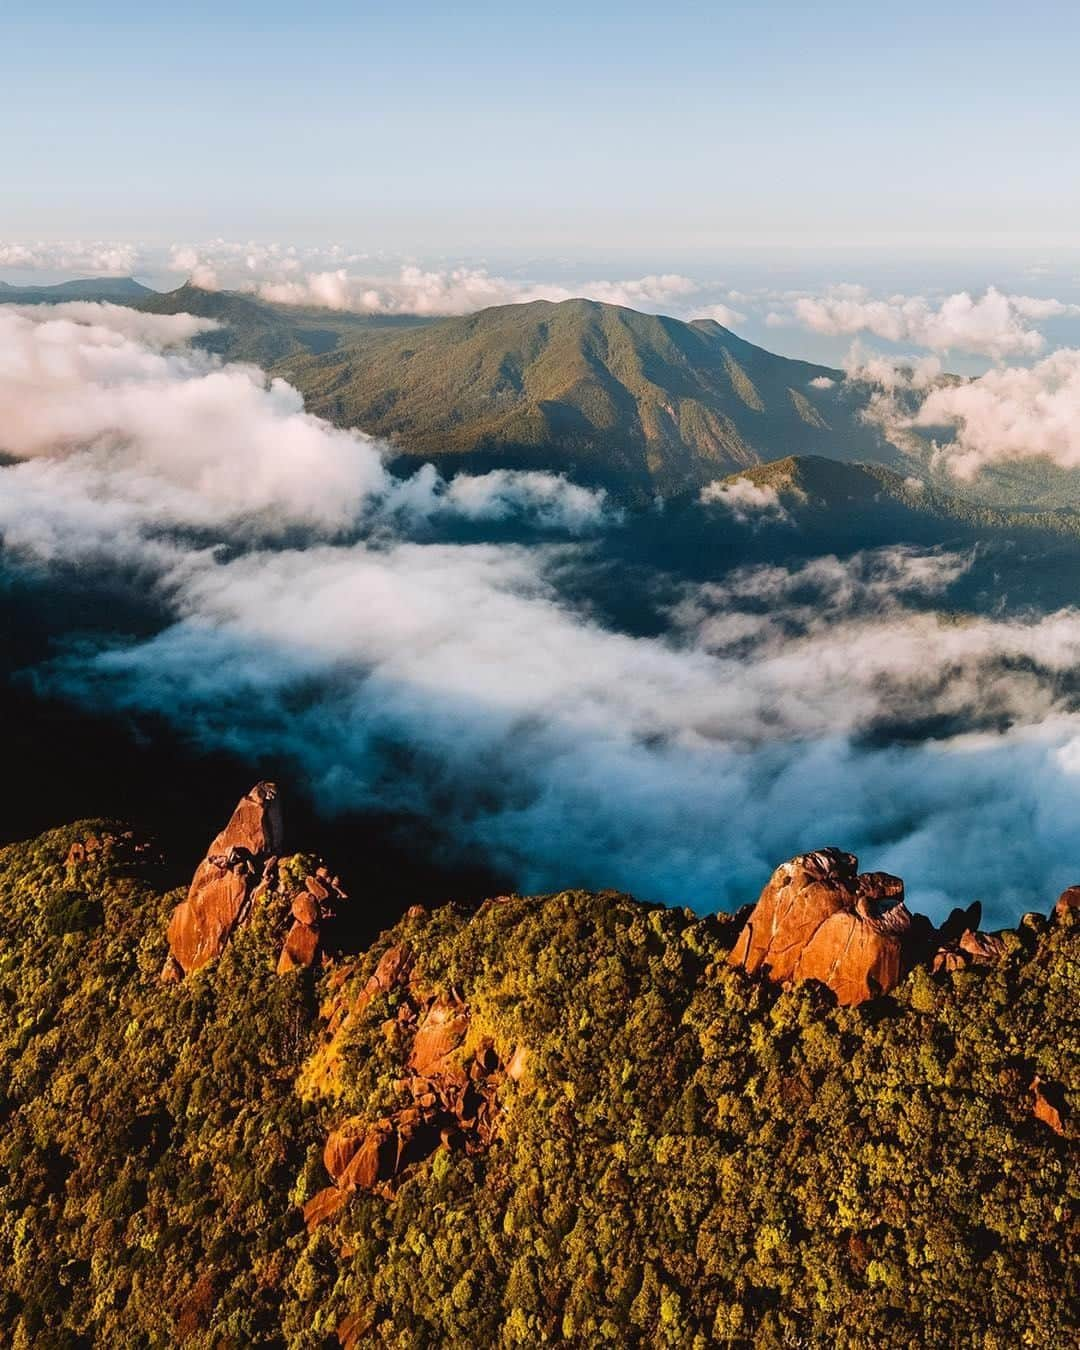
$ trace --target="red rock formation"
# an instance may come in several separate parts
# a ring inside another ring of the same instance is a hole
[[[372,975],[349,1005],[343,1005],[340,991],[324,1009],[331,1038],[323,1053],[332,1065],[335,1043],[380,993],[400,992],[395,1015],[382,1024],[399,1045],[403,1075],[396,1085],[402,1102],[390,1115],[375,1120],[353,1115],[329,1133],[322,1158],[337,1190],[373,1190],[388,1194],[403,1171],[444,1145],[475,1154],[489,1147],[497,1132],[500,1116],[498,1092],[503,1082],[521,1079],[529,1056],[526,1047],[518,1046],[505,1064],[489,1038],[470,1037],[472,1022],[469,1007],[456,990],[425,996],[411,981],[416,956],[410,946],[403,944],[386,949]],[[315,1197],[309,1203],[312,1227],[337,1210]],[[320,1074],[316,1079],[320,1091],[331,1090]]]
[[[977,931],[982,911],[979,902],[952,911],[939,931],[923,915],[912,915],[903,903],[903,882],[885,873],[858,874],[855,856],[830,848],[794,858],[777,868],[745,922],[729,956],[729,963],[769,974],[775,980],[817,980],[831,988],[840,1004],[853,1005],[894,988],[907,968],[923,960],[936,972],[950,973],[973,965],[992,965],[1004,957],[1006,947],[1002,937]],[[1067,891],[1058,904],[1066,909],[1080,901],[1080,887],[1075,898]]]
[[[277,970],[277,974],[284,974],[297,969],[307,968],[313,964],[319,949],[319,932],[317,926],[312,926],[296,921],[290,929],[280,954]]]
[[[1064,1094],[1060,1086],[1046,1082],[1036,1075],[1031,1083],[1030,1090],[1033,1095],[1033,1104],[1032,1108],[1034,1116],[1058,1134],[1064,1136],[1065,1132],[1064,1117],[1065,1108]]]
[[[384,952],[374,972],[361,991],[353,1008],[353,1013],[359,1013],[374,998],[379,994],[388,992],[406,981],[415,963],[415,955],[409,944],[402,944],[390,948]]]
[[[242,798],[224,830],[214,840],[194,876],[186,899],[174,909],[168,928],[170,952],[162,972],[163,981],[172,982],[218,958],[232,934],[247,922],[256,904],[285,894],[277,865],[283,841],[280,800],[274,783],[261,782]],[[336,879],[320,867],[316,875],[306,877],[304,889],[291,896],[292,925],[285,936],[277,970],[282,974],[311,965],[319,955],[323,921],[332,917],[338,904],[346,898]]]
[[[234,928],[246,917],[247,906],[270,858],[275,856],[281,845],[281,812],[274,783],[259,783],[240,801],[224,830],[215,838],[194,876],[186,899],[175,908],[167,930],[172,960],[187,974],[219,956]],[[175,967],[167,962],[165,978]]]
[[[856,857],[831,847],[798,857],[776,869],[731,951],[729,961],[751,972],[766,970],[775,981],[817,979],[832,989],[840,1003],[853,1004],[893,988],[900,978],[904,938],[912,919],[902,902],[903,882],[885,873],[858,874]],[[890,908],[879,908],[885,900],[894,902]]]
[[[331,1218],[343,1207],[347,1200],[349,1194],[335,1186],[330,1186],[316,1193],[303,1207],[303,1217],[309,1231],[313,1230],[317,1225]]]
[[[407,1066],[418,1075],[426,1077],[439,1073],[447,1059],[465,1038],[469,1025],[468,1009],[456,994],[439,996],[430,1006],[416,1033]]]
[[[320,917],[319,903],[309,891],[305,890],[298,895],[294,900],[291,907],[291,912],[297,922],[309,926],[313,926],[317,924]]]
[[[901,965],[901,943],[898,937],[880,933],[853,913],[839,912],[827,919],[815,932],[801,953],[795,969],[795,980],[817,980],[831,988],[840,1004],[854,1005],[892,989],[899,982]]]

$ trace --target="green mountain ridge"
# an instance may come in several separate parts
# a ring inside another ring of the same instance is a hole
[[[203,290],[189,282],[168,293],[153,292],[129,277],[64,283],[55,287],[14,288],[0,282],[0,303],[46,303],[69,299],[107,300],[160,314],[188,313],[214,319],[220,327],[195,339],[193,344],[229,360],[250,362],[297,385],[309,410],[343,426],[356,427],[395,445],[403,472],[431,460],[446,474],[506,467],[563,472],[583,482],[602,484],[626,502],[678,494],[738,470],[793,455],[906,468],[951,496],[947,479],[935,469],[928,437],[909,433],[895,444],[863,415],[871,392],[833,369],[774,355],[709,320],[684,321],[584,299],[501,306],[457,318],[360,314],[269,302],[247,293]],[[964,489],[969,498],[1006,511],[1022,503],[1050,512],[1063,505],[1080,506],[1080,474],[1040,460],[995,465]]]
[[[845,1009],[816,984],[782,988],[730,966],[736,923],[642,904],[614,892],[501,897],[472,912],[449,906],[411,911],[356,957],[276,975],[285,900],[263,900],[214,963],[174,985],[159,979],[173,894],[157,891],[152,852],[109,822],[84,822],[0,851],[0,1338],[17,1349],[101,1345],[470,1347],[474,1346],[779,1347],[1072,1344],[1078,1332],[1075,1130],[1067,1113],[1080,1088],[1074,1031],[1079,928],[1073,911],[1023,921],[994,965],[909,974],[890,995]],[[438,1080],[469,1110],[473,1066],[519,1060],[517,1076],[486,1069],[493,1136],[479,1151],[453,1131],[403,1168],[397,1183],[326,1191],[345,1137],[403,1109],[402,1060],[416,1004],[467,1009],[468,1034]],[[1037,1079],[1064,1089],[1065,1133],[1035,1116],[1030,1084]],[[302,879],[318,861],[300,854],[281,858],[281,875]]]
[[[682,321],[585,299],[494,307],[463,318],[444,319],[407,334],[380,333],[320,355],[286,361],[276,369],[301,389],[309,409],[341,425],[356,426],[395,443],[405,460],[431,459],[443,468],[543,467],[640,495],[676,491],[795,450],[841,458],[902,458],[859,416],[860,408],[837,371],[769,354],[710,320]]]

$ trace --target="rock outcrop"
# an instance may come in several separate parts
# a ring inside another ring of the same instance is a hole
[[[1037,1073],[1029,1087],[1033,1097],[1032,1112],[1035,1117],[1059,1135],[1065,1135],[1065,1107],[1064,1094],[1059,1085],[1045,1082]]]
[[[161,979],[173,983],[220,956],[232,934],[248,922],[258,903],[285,899],[288,930],[284,934],[277,969],[280,974],[312,965],[320,955],[323,930],[346,897],[338,879],[321,865],[298,886],[287,878],[280,864],[283,844],[282,812],[276,784],[261,781],[241,799],[225,828],[216,836],[193,878],[186,898],[174,909],[168,928],[169,951]]]
[[[903,902],[903,882],[886,873],[859,873],[855,856],[829,847],[793,859],[776,869],[739,936],[728,959],[750,972],[765,971],[776,981],[815,979],[827,985],[842,1004],[855,1004],[895,987],[901,976],[904,938],[913,922]]]
[[[115,833],[104,830],[100,835],[91,833],[71,844],[64,862],[65,869],[78,869],[87,863],[120,861],[125,862],[149,861],[154,849],[149,840],[138,838],[132,830],[128,829]]]
[[[777,868],[743,926],[728,960],[752,973],[760,970],[779,982],[817,980],[831,989],[840,1004],[854,1005],[893,989],[907,969],[925,959],[936,973],[999,962],[1006,951],[1002,938],[978,931],[982,908],[977,901],[964,909],[954,909],[939,931],[923,916],[910,914],[903,901],[903,882],[886,873],[858,873],[855,856],[828,847],[793,859]]]
[[[303,1209],[309,1230],[337,1213],[346,1193],[356,1190],[390,1192],[406,1168],[430,1156],[440,1146],[478,1153],[489,1147],[497,1132],[500,1114],[498,1091],[505,1081],[520,1081],[528,1064],[528,1049],[518,1045],[503,1061],[490,1037],[479,1036],[468,1004],[456,988],[427,994],[411,981],[417,956],[407,943],[386,949],[373,973],[352,1001],[332,997],[323,1013],[328,1019],[329,1041],[318,1054],[322,1064],[308,1084],[319,1092],[330,1088],[338,1048],[377,996],[397,993],[395,1015],[383,1024],[400,1046],[401,1076],[396,1085],[401,1105],[378,1120],[355,1114],[329,1132],[322,1159],[333,1184],[311,1198]]]
[[[1072,885],[1061,893],[1054,907],[1053,916],[1055,922],[1065,922],[1080,918],[1080,885]]]

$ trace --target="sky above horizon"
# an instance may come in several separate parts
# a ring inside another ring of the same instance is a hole
[[[189,3],[180,14],[114,0],[87,7],[61,0],[45,8],[16,0],[5,6],[5,194],[0,219],[0,280],[23,283],[127,272],[162,290],[193,275],[213,286],[258,290],[269,298],[365,307],[372,287],[390,279],[392,308],[451,314],[537,295],[583,294],[688,318],[708,314],[774,351],[833,364],[849,363],[852,339],[868,333],[888,352],[938,351],[957,373],[979,373],[1004,356],[1027,361],[1049,347],[1080,344],[1080,176],[1075,138],[1080,98],[1073,68],[1080,13],[1057,4],[953,4],[945,14],[921,0],[896,11],[853,3],[738,5],[549,4],[541,10],[471,2],[452,9],[422,0],[403,11],[362,3]],[[980,311],[958,345],[922,342],[919,323],[835,318],[856,285],[859,303],[940,307],[953,297],[997,292],[1055,302],[1059,312],[1037,316],[1043,347],[1003,349]]]
[[[43,7],[16,0],[5,7],[4,237],[131,237],[165,244],[183,237],[337,239],[426,256],[667,260],[667,264],[784,249],[810,255],[841,251],[933,256],[1032,251],[1072,255],[1080,242],[1080,191],[1075,134],[1080,104],[1074,61],[1080,12],[1060,4],[873,7],[853,3],[740,5],[549,4],[542,7],[414,4],[405,9],[349,3],[188,5],[178,12],[111,0],[91,7],[61,1]]]

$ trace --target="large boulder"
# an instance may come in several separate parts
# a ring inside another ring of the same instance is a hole
[[[1065,1105],[1064,1094],[1060,1085],[1046,1082],[1037,1073],[1029,1087],[1033,1097],[1033,1116],[1059,1135],[1065,1135]]]
[[[831,988],[839,1003],[856,1004],[891,989],[898,983],[903,965],[905,935],[911,927],[911,916],[903,903],[903,882],[886,873],[858,873],[857,857],[832,847],[796,857],[775,870],[740,934],[728,959],[752,973],[761,971],[778,981],[817,980]]]

